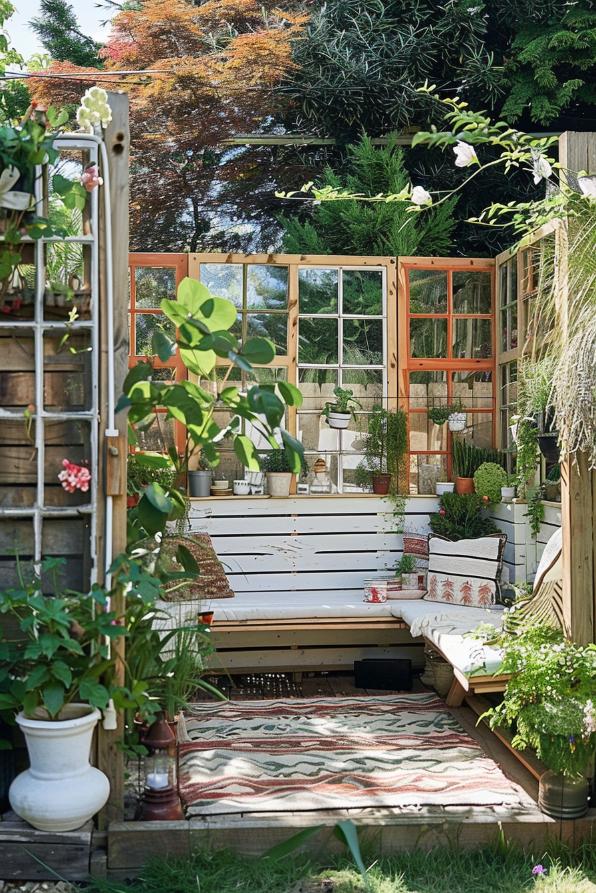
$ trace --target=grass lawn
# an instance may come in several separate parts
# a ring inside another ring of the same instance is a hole
[[[369,870],[369,893],[526,893],[596,893],[596,847],[585,847],[574,855],[567,853],[528,855],[510,847],[468,852],[444,849],[430,852],[415,851],[375,862],[368,852],[365,857]],[[242,858],[226,852],[198,853],[190,859],[160,860],[148,866],[136,881],[128,885],[122,882],[96,882],[91,890],[101,893],[367,893],[362,879],[348,858],[319,863],[300,856],[288,857],[278,861]],[[532,868],[541,863],[547,871],[540,877],[533,877]]]

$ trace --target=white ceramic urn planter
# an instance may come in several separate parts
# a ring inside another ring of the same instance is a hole
[[[466,413],[460,412],[455,412],[448,416],[448,427],[451,432],[459,432],[464,431],[466,427],[467,419]]]
[[[446,482],[438,481],[436,484],[436,495],[441,496],[446,493],[450,493],[454,492],[454,488],[455,486],[454,482]]]
[[[329,411],[327,418],[327,423],[330,428],[339,429],[347,429],[351,419],[351,413],[344,413],[333,411]]]
[[[26,739],[31,768],[21,773],[12,783],[9,792],[9,801],[14,812],[34,827],[43,831],[58,832],[74,830],[80,827],[104,806],[108,799],[110,787],[107,777],[99,770],[91,766],[89,760],[93,731],[102,714],[86,704],[72,704],[63,709],[64,719],[56,721],[32,719],[21,713],[15,718]]]

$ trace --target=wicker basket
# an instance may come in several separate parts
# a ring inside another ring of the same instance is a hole
[[[452,684],[454,676],[453,669],[450,664],[440,659],[432,662],[433,682],[433,686],[438,695],[443,698],[448,694]]]

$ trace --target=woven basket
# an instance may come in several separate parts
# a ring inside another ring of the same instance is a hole
[[[433,682],[433,686],[438,695],[444,698],[448,693],[452,684],[454,676],[453,669],[451,665],[442,660],[432,661]]]

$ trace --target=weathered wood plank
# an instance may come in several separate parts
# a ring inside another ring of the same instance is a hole
[[[209,499],[191,499],[190,518],[237,517],[243,518],[266,515],[315,515],[329,516],[336,515],[369,515],[388,514],[391,510],[388,500],[378,496],[363,494],[352,495],[329,494],[325,495],[281,498],[261,497],[217,497]],[[435,510],[438,503],[436,496],[417,496],[406,498],[406,514],[426,514]]]
[[[37,482],[36,451],[30,444],[29,447],[7,446],[0,446],[0,484],[13,485],[32,483]],[[57,476],[62,467],[62,462],[65,457],[64,446],[49,446],[45,451],[45,462],[44,466],[45,478],[48,482],[57,481]],[[69,454],[67,458],[74,462],[82,462],[87,458],[85,448],[81,445],[71,445],[69,449]]]
[[[88,822],[83,828],[71,832],[55,833],[37,831],[11,814],[4,817],[0,824],[0,874],[3,880],[55,880],[57,876],[69,880],[84,880],[88,878],[89,870],[92,829],[92,822]]]
[[[262,669],[274,669],[280,672],[290,672],[306,668],[330,670],[340,670],[353,665],[354,661],[366,658],[411,658],[414,668],[421,668],[424,664],[424,654],[423,645],[411,645],[383,646],[367,645],[352,647],[344,646],[339,648],[327,647],[272,649],[265,651],[261,648],[229,651],[217,653],[209,660],[209,667],[212,672],[255,672]]]

